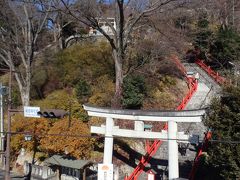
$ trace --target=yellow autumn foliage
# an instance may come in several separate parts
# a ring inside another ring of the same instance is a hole
[[[113,80],[108,77],[107,75],[102,75],[104,76],[101,76],[97,79],[95,84],[92,89],[93,93],[91,94],[93,94],[89,99],[89,103],[92,104],[100,106],[110,106],[111,104],[112,97],[114,96],[115,86]]]
[[[38,148],[39,141],[41,138],[42,134],[46,134],[48,131],[50,127],[50,124],[48,119],[42,118],[24,118],[21,114],[20,116],[19,114],[12,117],[12,122],[11,131],[13,132],[11,140],[11,149],[13,153],[19,152],[18,151],[22,148],[24,148],[29,151],[33,151],[33,150]],[[32,136],[32,140],[30,141],[25,141],[24,136],[27,134],[31,134]]]
[[[143,109],[149,110],[150,109],[175,109],[181,102],[183,97],[185,96],[187,88],[187,84],[183,80],[177,79],[173,77],[167,76],[165,76],[158,80],[155,87],[153,87],[149,88],[148,93],[148,97],[144,99],[143,105]]]
[[[71,121],[71,125],[72,126],[68,127],[68,122],[69,124],[68,118],[66,118],[55,122],[48,132],[49,135],[46,136],[41,139],[40,143],[40,147],[42,150],[47,152],[51,154],[56,153],[65,153],[77,158],[84,158],[84,157],[88,158],[90,154],[92,148],[93,140],[92,141],[90,137],[89,139],[90,134],[90,130],[87,125],[81,121],[76,119],[72,119]]]

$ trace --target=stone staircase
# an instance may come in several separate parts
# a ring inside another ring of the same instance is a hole
[[[196,92],[191,99],[187,105],[185,109],[187,110],[204,108],[208,106],[212,98],[219,95],[221,89],[220,85],[215,82],[211,77],[195,63],[184,63],[185,69],[186,67],[187,72],[191,72],[194,74],[199,73],[199,81],[198,88]],[[163,142],[163,143],[158,150],[154,157],[151,159],[149,167],[146,167],[145,172],[149,169],[153,170],[156,174],[156,180],[167,179],[167,169],[168,163],[167,161],[168,157],[167,146],[167,142]],[[192,163],[196,155],[196,150],[194,146],[190,144],[183,143],[179,143],[179,173],[181,178],[187,178],[190,172]],[[178,131],[186,132],[190,134],[194,134],[199,135],[201,141],[204,137],[204,133],[207,129],[202,122],[198,123],[178,123]],[[144,171],[138,179],[139,180],[147,180],[147,175]]]
[[[196,64],[194,63],[183,63],[184,67],[186,68],[187,72],[199,73],[199,81],[200,83],[204,83],[209,89],[212,89],[212,93],[213,92],[217,94],[219,94],[221,90],[221,86],[213,79],[201,68]]]
[[[221,89],[220,85],[214,81],[211,77],[209,77],[207,73],[203,70],[196,64],[190,63],[185,63],[186,70],[189,72],[190,71],[194,73],[194,74],[199,73],[199,79],[198,88],[196,92],[191,99],[187,105],[185,109],[187,110],[204,108],[208,107],[213,97],[219,96]],[[200,123],[185,123],[179,124],[179,131],[189,132],[191,134],[197,134],[200,136],[200,140],[204,138],[204,132],[206,132],[206,126],[205,128],[202,122]]]

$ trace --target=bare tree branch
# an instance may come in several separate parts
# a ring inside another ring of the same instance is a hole
[[[8,11],[12,17],[11,17],[6,13],[7,11],[0,13],[3,15],[5,28],[1,27],[0,31],[4,44],[0,44],[0,52],[1,58],[14,72],[15,78],[18,84],[20,92],[23,105],[29,105],[30,98],[30,94],[32,71],[32,64],[34,60],[34,51],[35,53],[38,38],[46,23],[47,18],[49,15],[50,6],[52,1],[48,1],[48,4],[40,4],[44,1],[39,0],[39,4],[37,5],[32,2],[31,3],[27,2],[16,3],[10,6],[6,1],[5,6],[10,10]],[[45,6],[47,11],[43,14],[38,11],[39,5]],[[23,11],[20,11],[21,7]],[[11,21],[8,19],[11,18]]]

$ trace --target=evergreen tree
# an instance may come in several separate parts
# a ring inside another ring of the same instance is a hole
[[[224,90],[224,96],[220,99],[216,99],[212,102],[208,116],[205,122],[208,127],[212,130],[212,139],[220,141],[216,142],[211,142],[206,156],[202,164],[206,167],[201,167],[200,169],[206,172],[198,172],[199,177],[201,174],[201,180],[203,174],[207,176],[203,179],[240,179],[240,144],[235,143],[235,144],[230,141],[240,141],[240,87],[229,87]]]
[[[137,109],[141,108],[146,91],[144,78],[141,76],[131,76],[124,79],[123,94],[123,96],[122,103],[125,108],[133,109]]]
[[[229,61],[237,61],[239,60],[240,52],[240,36],[238,32],[233,29],[229,28],[226,28],[224,29],[221,27],[218,32],[210,48],[210,52],[212,56],[216,59],[223,65],[227,65]]]
[[[208,18],[206,13],[202,13],[199,17],[198,19],[197,26],[197,31],[194,35],[194,46],[201,50],[201,51],[198,58],[203,59],[205,59],[205,53],[208,52],[208,51],[212,37],[212,33],[209,28],[209,23]]]

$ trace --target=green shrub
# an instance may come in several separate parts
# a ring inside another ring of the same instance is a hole
[[[90,95],[91,91],[90,85],[84,80],[80,80],[76,85],[75,87],[76,93],[77,98],[80,99],[84,96],[86,96]]]
[[[123,90],[123,96],[122,103],[123,107],[131,109],[137,109],[141,108],[143,101],[144,97],[146,93],[145,81],[143,77],[141,76],[131,76],[124,79]]]

